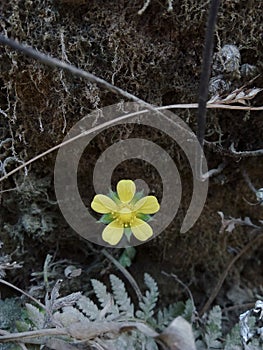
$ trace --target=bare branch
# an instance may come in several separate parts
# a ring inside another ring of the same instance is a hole
[[[220,109],[235,110],[254,111],[259,111],[263,110],[263,106],[254,107],[248,106],[227,105],[225,104],[208,102],[206,106],[206,108],[211,109]],[[159,107],[157,107],[158,110],[167,109],[194,109],[198,108],[198,104],[197,103],[193,103],[191,104],[180,104],[170,105]]]
[[[201,74],[200,81],[199,94],[198,109],[197,118],[198,126],[197,137],[200,143],[203,148],[206,123],[206,108],[208,96],[208,92],[209,80],[211,69],[212,58],[214,42],[214,31],[216,23],[217,16],[220,3],[220,0],[211,0],[205,36],[205,43],[203,55],[202,69]]]
[[[255,188],[250,179],[246,171],[244,170],[243,169],[242,174],[245,180],[252,192],[254,192],[256,195],[257,191],[256,188]]]
[[[114,93],[122,96],[128,99],[138,103],[150,109],[154,109],[151,105],[135,96],[120,88],[115,86],[100,78],[91,73],[85,71],[63,61],[62,61],[40,52],[32,48],[19,43],[17,41],[8,38],[0,34],[0,42],[1,44],[9,46],[14,49],[25,54],[26,55],[35,59],[44,64],[49,66],[63,69],[69,73],[88,80],[93,83],[95,83],[104,88]]]
[[[217,283],[212,291],[211,295],[210,296],[202,309],[199,314],[201,318],[210,308],[211,305],[216,297],[222,286],[230,270],[237,260],[243,255],[250,249],[257,246],[256,243],[258,243],[263,238],[263,234],[262,233],[258,235],[246,245],[245,246],[230,262],[219,278]],[[258,231],[257,232],[260,230],[256,229],[252,232]]]
[[[222,163],[216,168],[210,170],[206,173],[202,175],[202,179],[204,179],[204,180],[216,175],[217,175],[222,172],[225,167],[227,164],[228,163],[224,162]]]
[[[263,149],[256,150],[252,151],[236,151],[233,144],[231,145],[229,149],[226,149],[221,146],[216,145],[214,142],[204,141],[204,142],[208,147],[212,149],[216,152],[221,154],[225,156],[228,156],[234,158],[240,158],[253,157],[262,156],[263,154]]]
[[[23,294],[29,298],[35,303],[39,306],[44,309],[46,309],[46,306],[39,301],[35,298],[26,292],[17,287],[10,283],[2,279],[0,279],[0,283],[4,284],[5,285],[14,289],[22,294]]]
[[[230,147],[230,151],[236,156],[246,157],[255,156],[263,155],[263,149],[256,150],[252,151],[236,151],[234,147],[234,146],[233,142]]]
[[[134,290],[136,294],[139,301],[139,302],[142,301],[143,297],[140,289],[136,281],[133,277],[129,272],[129,271],[124,268],[111,254],[106,251],[108,250],[103,249],[101,252],[120,270],[130,283]]]

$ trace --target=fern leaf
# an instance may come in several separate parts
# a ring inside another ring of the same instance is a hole
[[[110,293],[107,292],[107,289],[105,285],[101,282],[95,279],[92,279],[91,282],[96,296],[102,308],[99,313],[99,318],[100,320],[104,319],[108,321],[111,321],[115,319],[119,316],[119,310],[117,305],[115,305],[114,301]]]
[[[134,306],[131,302],[130,296],[129,298],[124,284],[122,280],[120,280],[117,276],[113,275],[110,275],[110,280],[113,293],[115,301],[118,306],[120,311],[122,311],[125,316],[128,317],[133,317],[134,315]]]
[[[92,279],[91,282],[96,296],[102,308],[103,308],[108,304],[109,304],[111,300],[111,296],[110,293],[107,292],[107,289],[105,285],[101,282],[95,279]]]
[[[163,308],[163,309],[158,311],[157,318],[157,323],[158,327],[160,330],[164,330],[176,317],[181,316],[184,314],[185,308],[185,303],[181,301],[170,305],[167,307]]]
[[[44,327],[45,319],[45,314],[39,310],[40,309],[31,304],[28,303],[26,304],[27,316],[29,319],[37,329],[41,329]]]
[[[81,312],[85,314],[90,321],[94,321],[97,320],[99,312],[99,310],[96,304],[91,300],[85,296],[82,296],[77,302],[76,304],[77,306],[81,311]]]
[[[185,303],[185,308],[183,314],[181,316],[186,320],[191,323],[192,321],[192,317],[195,310],[195,308],[191,299],[188,299]]]
[[[67,306],[63,308],[63,312],[58,312],[58,311],[53,314],[53,317],[56,322],[61,324],[62,326],[67,327],[74,323],[88,321],[88,318],[83,314],[76,308],[72,306]]]
[[[222,314],[221,309],[218,305],[214,307],[213,308],[209,314],[207,323],[206,328],[205,341],[209,350],[210,348],[214,349],[221,348],[221,344],[218,339],[222,336],[222,330],[221,332],[222,326]]]
[[[137,311],[136,314],[137,317],[142,319],[146,321],[150,320],[154,314],[154,309],[157,303],[159,294],[158,287],[157,283],[155,281],[149,274],[145,273],[144,278],[145,283],[149,290],[146,291],[145,296],[143,296],[143,300],[139,303],[140,310]]]
[[[226,335],[226,340],[224,350],[230,350],[237,349],[241,349],[241,347],[240,330],[239,324],[236,324],[232,329],[230,333]]]

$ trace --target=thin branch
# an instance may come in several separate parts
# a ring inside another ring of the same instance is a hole
[[[117,122],[129,119],[134,116],[138,114],[147,112],[149,110],[143,110],[145,111],[140,111],[132,113],[130,113],[127,115],[122,116],[106,122],[92,128],[70,139],[55,146],[40,154],[19,166],[11,171],[0,178],[0,182],[22,169],[26,167],[37,160],[49,154],[63,146],[64,146],[80,138],[88,135],[94,132],[110,126],[116,123]]]
[[[122,96],[128,99],[138,103],[150,109],[154,109],[151,105],[135,96],[120,88],[115,86],[100,78],[91,73],[85,71],[65,62],[52,57],[36,50],[31,47],[26,46],[12,39],[10,39],[0,34],[0,43],[8,46],[12,48],[17,51],[21,52],[26,55],[33,58],[46,65],[53,67],[60,68],[66,71],[71,74],[88,80],[93,83],[95,83],[104,88],[114,93]]]
[[[35,298],[26,292],[17,287],[10,283],[2,279],[0,279],[0,283],[4,284],[5,285],[14,289],[22,294],[23,294],[29,298],[39,306],[44,309],[46,310],[46,306],[39,301]]]
[[[245,157],[256,156],[263,155],[263,149],[256,150],[252,151],[236,151],[233,142],[230,147],[230,151],[231,151],[233,155],[241,157]]]
[[[13,334],[8,332],[7,331],[3,330],[1,330],[0,328],[0,337],[3,336],[8,335],[6,336]],[[17,342],[17,346],[18,345],[20,346],[22,350],[28,350],[28,349],[25,344],[21,342]]]
[[[43,63],[52,67],[57,67],[65,70],[74,75],[81,77],[99,85],[115,93],[119,94],[144,106],[149,110],[154,111],[159,111],[170,108],[198,108],[199,104],[182,104],[166,106],[155,108],[146,102],[127,92],[117,87],[94,75],[62,61],[39,52],[30,47],[25,46],[11,39],[9,39],[4,36],[0,35],[0,43],[7,45],[36,59]],[[112,125],[117,121],[128,119],[134,116],[136,114],[128,114],[130,115],[123,116],[102,124],[87,131],[69,140],[53,147],[24,163],[3,176],[0,180],[0,182],[22,169],[26,167],[35,161],[65,145],[81,137],[89,134],[93,132]],[[208,104],[206,108],[218,108],[252,110],[261,110],[263,107],[234,106],[228,106],[217,104]],[[147,111],[141,111],[138,113],[144,113]],[[163,115],[161,116],[167,118],[167,117]]]
[[[225,104],[215,103],[210,103],[208,102],[206,106],[207,109],[221,109],[234,110],[253,111],[259,111],[263,110],[263,106],[254,107],[248,106],[229,105]],[[194,109],[198,108],[198,104],[196,103],[193,103],[189,104],[176,104],[159,107],[155,108],[159,110],[168,109]]]
[[[238,304],[228,307],[226,307],[222,309],[222,313],[225,313],[238,310],[241,309],[248,310],[246,309],[251,309],[255,306],[255,302],[252,303]]]
[[[146,0],[142,8],[138,11],[138,15],[141,15],[145,12],[149,5],[151,1],[152,0]]]
[[[18,343],[18,344],[21,348],[23,350],[28,350],[28,349],[25,344],[21,343]]]
[[[216,22],[218,10],[219,8],[220,0],[211,0],[211,4],[210,6],[205,37],[205,43],[203,55],[202,69],[200,79],[199,95],[198,108],[198,112],[197,117],[198,127],[197,136],[200,143],[201,147],[203,147],[205,131],[206,123],[206,108],[208,96],[208,89],[209,81],[211,70],[212,58],[214,42],[214,33]]]
[[[255,246],[263,237],[263,234],[259,234],[244,247],[230,262],[219,278],[217,283],[212,291],[211,295],[210,296],[202,309],[199,314],[201,318],[210,308],[211,305],[215,299],[223,284],[230,270],[237,260],[243,255],[251,248]],[[257,228],[256,230],[252,230],[255,232],[255,231],[259,231]]]
[[[220,165],[216,168],[209,170],[207,173],[203,174],[202,178],[205,179],[207,179],[213,176],[217,175],[222,172],[225,167],[226,167],[227,163],[228,162],[224,162],[220,164],[218,164]]]
[[[15,333],[10,333],[5,335],[1,335],[0,338],[0,343],[3,342],[22,341],[26,341],[24,340],[29,339],[36,338],[44,336],[61,335],[68,335],[68,331],[64,328],[51,328],[49,329],[44,329],[32,331],[28,331]]]
[[[132,113],[122,116],[101,124],[86,131],[68,140],[57,145],[34,157],[11,171],[0,178],[0,182],[6,179],[10,176],[28,166],[39,159],[53,152],[63,146],[80,138],[90,134],[103,128],[111,126],[117,122],[127,120],[133,117],[137,114],[141,113],[145,113],[149,110],[143,110],[136,112]],[[235,106],[212,104],[208,104],[207,108],[237,109],[240,110],[251,110],[255,111],[258,110],[263,110],[263,107],[253,107]],[[163,106],[154,108],[155,111],[158,111],[170,109],[177,109],[198,108],[198,103],[192,104],[179,104]],[[232,154],[231,151],[227,151],[222,149],[217,149],[215,150],[227,154]],[[261,152],[256,151],[256,154],[249,154],[247,151],[245,156],[256,155],[262,155]],[[205,142],[209,146],[214,147],[213,143]],[[240,153],[237,155],[233,154],[234,157],[239,157]]]
[[[187,292],[190,298],[193,308],[193,314],[197,311],[196,310],[196,309],[194,301],[193,296],[188,286],[182,281],[174,274],[173,273],[169,274],[165,273],[167,272],[162,271],[162,275],[163,274],[168,277],[173,277]],[[193,316],[192,314],[192,318]]]
[[[233,145],[231,145],[229,149],[226,149],[221,146],[217,146],[214,142],[210,142],[205,140],[204,143],[206,145],[214,151],[221,154],[221,155],[228,156],[230,157],[239,159],[240,158],[254,157],[261,156],[263,155],[263,149],[256,150],[250,151],[237,151],[235,150]]]
[[[142,301],[143,297],[140,289],[136,281],[130,273],[110,254],[106,251],[108,250],[103,249],[101,252],[120,270],[127,279],[133,288],[136,294],[139,301]]]
[[[254,192],[256,194],[257,194],[257,190],[256,189],[252,183],[246,171],[243,168],[242,174],[247,184],[253,193]]]

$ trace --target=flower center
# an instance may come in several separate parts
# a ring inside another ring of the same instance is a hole
[[[119,206],[118,210],[115,214],[116,216],[116,220],[125,227],[129,227],[134,219],[136,215],[136,214],[133,210],[132,206],[126,203]]]

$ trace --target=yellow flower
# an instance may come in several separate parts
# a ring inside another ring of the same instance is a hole
[[[103,230],[102,237],[104,241],[112,245],[117,245],[120,241],[125,233],[128,239],[130,230],[136,238],[141,241],[145,241],[150,238],[153,234],[151,226],[145,222],[150,218],[149,214],[153,214],[159,211],[160,207],[158,202],[155,196],[150,196],[142,197],[140,193],[136,193],[136,188],[135,183],[131,180],[120,180],[117,185],[117,193],[113,192],[110,192],[110,197],[100,194],[95,196],[91,204],[92,209],[100,214],[104,214],[101,221],[109,225]]]

